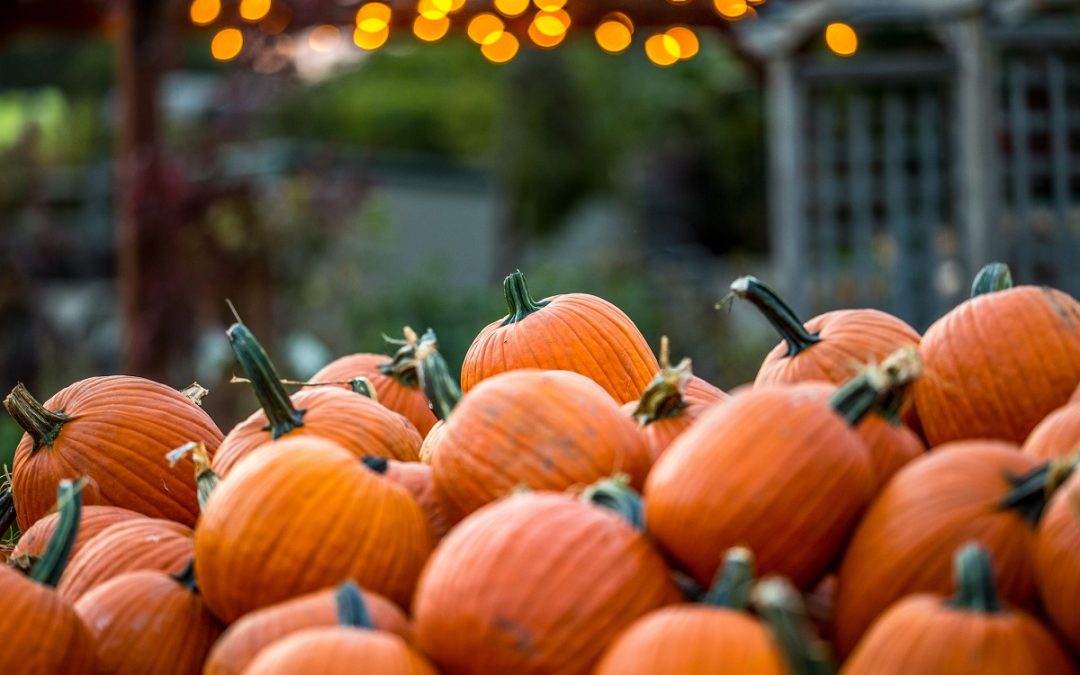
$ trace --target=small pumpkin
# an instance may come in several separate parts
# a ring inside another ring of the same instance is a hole
[[[435,541],[440,540],[450,528],[453,520],[444,510],[444,502],[437,497],[431,466],[420,462],[402,462],[374,456],[363,457],[364,464],[373,471],[400,485],[410,492],[425,514],[432,535]]]
[[[638,399],[658,368],[656,360],[636,325],[616,306],[596,296],[583,293],[562,294],[536,301],[530,296],[524,275],[518,270],[504,279],[504,294],[508,309],[508,316],[490,324],[479,333],[466,354],[461,373],[461,390],[468,392],[484,380],[500,373],[517,369],[567,370],[579,373],[595,381],[620,404]]]
[[[19,527],[25,531],[53,507],[55,487],[59,480],[86,476],[90,482],[86,502],[132,509],[151,517],[166,518],[192,527],[199,513],[191,464],[170,466],[164,457],[168,451],[191,440],[203,441],[212,455],[222,440],[221,432],[203,409],[181,393],[162,384],[131,376],[91,377],[68,386],[42,404],[35,400],[23,385],[17,385],[4,400],[6,410],[25,432],[16,449],[11,480]]]
[[[1043,418],[1067,402],[1080,380],[1080,303],[1064,292],[1048,287],[1019,286],[975,295],[940,318],[927,330],[919,349],[928,373],[914,386],[914,398],[928,443],[933,446],[955,440],[974,438],[994,438],[1020,444]]]
[[[330,441],[309,435],[272,442],[235,466],[210,495],[195,534],[196,572],[207,604],[222,621],[230,622],[251,611],[350,579],[407,607],[420,571],[433,545],[423,511],[406,489],[368,470],[354,454]]]
[[[1080,614],[1077,610],[1077,600],[1080,596],[1080,472],[1075,471],[1051,499],[1038,527],[1035,540],[1034,557],[1036,582],[1045,612],[1059,632],[1068,642],[1076,653],[1080,654]],[[1060,476],[1050,478],[1060,480]]]
[[[337,387],[314,387],[302,390],[290,397],[285,390],[271,361],[252,333],[242,324],[237,323],[229,328],[227,335],[261,405],[260,409],[231,429],[213,459],[213,470],[222,477],[226,476],[238,461],[269,441],[285,437],[314,436],[336,442],[360,457],[371,453],[405,461],[416,460],[422,439],[412,424],[402,416],[365,397]]]
[[[360,589],[352,582],[347,581],[337,587],[306,594],[247,614],[231,625],[215,644],[205,663],[203,675],[241,675],[254,658],[267,646],[285,637],[305,629],[337,625],[343,613],[360,603],[366,608],[373,628],[396,634],[411,644],[413,640],[412,629],[404,613],[393,603],[383,597]]]
[[[1031,616],[1003,605],[998,595],[991,559],[986,550],[974,543],[960,549],[954,558],[955,592],[949,599],[940,594],[922,593],[908,596],[895,604],[877,621],[859,644],[841,672],[845,675],[907,675],[911,673],[957,673],[1019,675],[1070,674],[1078,672],[1066,652],[1050,632]]]
[[[353,675],[359,671],[382,675],[438,675],[423,656],[409,647],[400,637],[394,634],[355,628],[336,627],[305,629],[272,644],[260,653],[245,671],[243,675],[308,675],[313,672],[322,675]]]
[[[1023,453],[1040,460],[1049,460],[1068,456],[1080,450],[1080,404],[1070,403],[1056,410],[1041,421],[1032,431],[1024,442],[1022,448]]]
[[[100,672],[112,675],[200,675],[206,655],[223,628],[208,611],[199,595],[193,572],[193,565],[190,561],[179,575],[171,575],[155,570],[144,570],[121,574],[97,586],[82,596],[75,604],[75,610],[90,629],[94,637]]]
[[[112,506],[91,505],[82,507],[78,532],[70,554],[71,559],[75,558],[90,540],[105,529],[117,523],[146,518],[146,516],[131,510]],[[14,560],[32,561],[42,555],[59,522],[59,512],[54,512],[40,519],[20,536],[12,554]]]
[[[359,377],[366,378],[375,388],[378,402],[408,419],[422,436],[426,435],[437,419],[431,410],[420,386],[415,360],[417,337],[410,327],[405,327],[405,339],[393,358],[381,354],[359,353],[341,357],[326,365],[310,379],[314,382],[347,382]]]
[[[445,675],[464,673],[587,673],[614,636],[641,616],[680,598],[662,559],[642,532],[640,500],[626,486],[608,481],[586,492],[585,499],[553,492],[516,493],[480,509],[448,533],[423,571],[413,608],[419,646]],[[587,502],[591,499],[609,506],[603,507]]]

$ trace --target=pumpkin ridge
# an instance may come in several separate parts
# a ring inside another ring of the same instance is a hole
[[[990,392],[993,404],[993,416],[1007,421],[1011,436],[1021,438],[1027,434],[1018,433],[1015,410],[1010,410],[1009,406],[1003,398],[1003,393],[998,385],[999,379],[995,378],[990,386],[984,389]],[[985,352],[980,352],[981,364],[986,372],[1000,372],[1004,369],[1003,364],[999,362],[995,363],[992,354]],[[974,328],[980,342],[986,342],[986,328],[982,321],[974,321]],[[1031,337],[1026,334],[1029,329],[1029,321],[1017,321],[1019,330],[1024,331],[1026,339]],[[1007,371],[1015,372],[1015,363],[1010,354],[1003,355],[1008,364]],[[1028,409],[1026,402],[1022,398],[1013,402],[1013,407],[1020,407],[1026,414]]]
[[[568,313],[573,314],[579,321],[573,322],[559,315],[553,315],[553,319],[561,324],[564,330],[572,335],[575,342],[579,344],[587,343],[582,338],[575,324],[579,323],[587,325],[590,330],[590,336],[596,342],[604,344],[609,343],[604,333],[591,324],[587,317],[573,311],[572,306],[567,306]],[[598,383],[607,391],[613,391],[618,389],[610,373],[611,368],[600,361],[591,349],[574,350],[574,354],[583,352],[595,367],[597,372],[603,374],[604,383]],[[576,367],[569,369],[580,372]]]
[[[625,321],[614,322],[608,321],[608,331],[600,331],[608,346],[614,348],[612,351],[616,356],[629,358],[630,363],[621,365],[629,365],[633,367],[628,370],[624,368],[637,389],[642,389],[644,385],[635,381],[631,373],[640,371],[643,367],[651,373],[659,369],[659,365],[655,361],[651,363],[642,357],[632,336],[629,332],[629,326],[634,324],[628,315],[612,303],[605,303],[605,307],[609,310],[618,310],[618,316]],[[587,305],[597,304],[589,298],[576,298],[570,306],[576,316],[592,325],[584,311]],[[651,351],[646,353],[651,356]]]

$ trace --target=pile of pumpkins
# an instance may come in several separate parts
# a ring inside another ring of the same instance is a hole
[[[728,394],[692,374],[689,360],[672,364],[665,339],[658,360],[630,318],[602,298],[576,292],[534,301],[519,271],[504,281],[508,315],[481,330],[454,379],[433,335],[407,330],[395,355],[356,354],[339,358],[290,395],[257,338],[239,321],[226,334],[261,407],[224,435],[201,407],[201,387],[181,391],[134,376],[95,377],[72,384],[41,404],[21,384],[3,401],[24,431],[0,505],[3,530],[15,519],[21,534],[0,570],[0,672],[36,674],[457,674],[924,673],[1080,673],[1080,365],[1080,302],[1057,289],[1013,284],[1007,268],[996,263],[981,270],[968,298],[920,335],[900,319],[875,309],[835,310],[805,321],[754,276],[732,282],[731,295],[754,304],[783,338],[762,363],[755,381]]]

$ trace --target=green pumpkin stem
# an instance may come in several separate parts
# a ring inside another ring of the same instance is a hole
[[[383,457],[372,455],[365,455],[361,461],[366,467],[377,474],[382,475],[386,473],[388,469],[388,460]]]
[[[401,345],[395,354],[391,362],[382,364],[378,367],[380,372],[388,377],[392,377],[405,386],[413,389],[417,389],[420,385],[416,359],[416,350],[418,343],[418,337],[411,327],[405,326],[403,330],[405,340],[395,340],[385,336],[383,338],[392,343]]]
[[[690,359],[685,358],[674,368],[670,365],[668,348],[668,338],[664,335],[661,339],[660,363],[661,369],[645,389],[632,415],[639,424],[644,426],[661,419],[676,417],[687,405],[683,399],[686,388],[693,377]]]
[[[988,614],[1000,612],[1004,609],[998,594],[992,560],[986,550],[976,543],[969,543],[960,548],[955,555],[953,564],[955,595],[946,601],[947,606],[960,610]]]
[[[753,276],[743,276],[731,283],[730,290],[734,295],[748,301],[758,309],[788,345],[787,357],[794,356],[808,349],[821,340],[819,333],[810,333],[796,314],[780,297],[774,290]]]
[[[1079,456],[1074,455],[1070,457],[1056,459],[1042,464],[1024,475],[1008,477],[1013,487],[998,503],[998,508],[1015,510],[1033,526],[1038,524],[1046,507],[1054,493],[1076,468]]]
[[[786,579],[775,577],[757,583],[753,593],[755,607],[770,628],[780,647],[792,675],[834,675],[836,671],[828,645],[816,635],[808,619],[800,596]]]
[[[199,590],[195,573],[195,563],[193,558],[186,563],[184,568],[178,573],[171,575],[174,580],[182,585],[192,592],[197,594]]]
[[[32,452],[36,452],[43,444],[50,449],[53,443],[59,434],[63,425],[71,419],[61,411],[50,411],[43,407],[30,393],[22,383],[18,383],[4,400],[3,404],[8,413],[14,420],[33,440]]]
[[[16,522],[17,516],[14,501],[10,486],[6,486],[0,490],[0,538],[4,537],[11,527]]]
[[[335,596],[339,626],[343,626],[370,629],[375,628],[359,587],[353,581],[347,581],[336,587]]]
[[[78,532],[81,515],[83,481],[62,480],[57,489],[59,516],[56,527],[43,554],[34,564],[30,572],[30,578],[42,584],[52,587],[56,586],[68,562]]]
[[[870,366],[839,387],[829,400],[829,405],[853,427],[873,411],[890,419],[897,419],[907,387],[922,373],[922,365],[916,350],[912,348],[903,348],[888,356],[880,366]]]
[[[705,604],[743,611],[747,608],[754,579],[754,561],[751,551],[742,547],[733,547],[725,553],[724,563],[718,571],[712,586],[702,599]]]
[[[365,377],[355,377],[350,382],[350,387],[353,392],[361,395],[378,402],[377,392],[371,382]]]
[[[988,264],[981,268],[974,279],[971,290],[971,298],[1013,288],[1013,281],[1010,269],[1005,263],[994,262]]]
[[[536,302],[530,296],[525,278],[521,271],[517,270],[504,279],[504,294],[508,310],[508,314],[500,326],[506,326],[520,321],[529,315],[547,305],[546,301]]]
[[[295,409],[272,362],[263,348],[248,328],[240,323],[235,323],[228,329],[227,334],[235,354],[250,382],[257,398],[269,421],[266,429],[272,432],[272,438],[276,439],[303,425],[302,419],[305,411]]]
[[[589,503],[604,507],[613,511],[625,519],[631,526],[640,531],[645,531],[645,515],[642,497],[630,486],[628,477],[623,474],[613,478],[602,479],[586,488],[582,495],[582,499]]]
[[[438,352],[437,339],[433,331],[429,329],[420,340],[416,352],[416,359],[419,365],[418,369],[420,382],[431,409],[437,418],[441,420],[448,418],[462,396],[462,394],[456,380],[450,373],[448,365],[442,355]]]

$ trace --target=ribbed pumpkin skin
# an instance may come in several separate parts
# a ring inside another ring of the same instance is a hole
[[[661,456],[674,441],[694,423],[711,407],[712,403],[704,403],[691,399],[684,399],[686,407],[682,409],[674,416],[655,420],[645,425],[634,420],[638,430],[645,442],[651,459],[654,463]],[[621,407],[622,412],[631,418],[638,405],[638,402],[630,402]]]
[[[603,299],[584,293],[572,293],[545,298],[547,305],[513,323],[503,326],[504,318],[491,323],[481,331],[468,350],[461,368],[462,391],[467,392],[484,380],[500,373],[517,369],[567,370],[579,373],[595,381],[620,404],[637,399],[659,368],[659,364],[638,328],[620,309]]]
[[[429,663],[418,653],[412,650],[399,636],[379,631],[345,627],[308,629],[289,636],[267,647],[244,672],[244,675],[386,675],[438,675]]]
[[[34,582],[20,573],[0,565],[0,600],[4,609],[0,614],[0,632],[3,636],[3,647],[0,651],[0,672],[23,675],[97,675],[94,640],[84,623],[70,606],[56,595],[52,589]]]
[[[438,491],[450,502],[449,512],[467,514],[523,485],[535,490],[563,490],[575,485],[587,485],[620,472],[627,474],[635,487],[640,488],[651,465],[648,451],[636,425],[597,384],[576,373],[564,371],[516,370],[487,379],[460,401],[448,421],[431,464]]]
[[[240,675],[265,647],[287,636],[309,628],[337,626],[339,618],[335,590],[331,588],[300,596],[247,614],[231,625],[213,647],[204,665],[203,675]],[[411,644],[413,640],[411,627],[401,608],[379,595],[361,591],[364,603],[376,629],[397,634]]]
[[[223,628],[206,608],[200,596],[167,574],[159,571],[138,571],[120,575],[92,589],[76,602],[75,609],[94,636],[98,658],[99,672],[103,675],[199,675],[206,655]]]
[[[835,613],[835,641],[840,654],[849,654],[861,636],[890,605],[908,594],[923,592],[946,594],[953,589],[952,558],[955,550],[968,541],[978,541],[994,558],[999,590],[1006,601],[1020,606],[1031,605],[1035,592],[1031,551],[1034,544],[1034,530],[1019,512],[996,506],[1012,488],[1006,473],[1025,474],[1039,465],[1036,461],[1019,453],[1015,445],[994,441],[967,441],[946,445],[904,467],[880,493],[856,529],[839,568]]]
[[[83,506],[75,541],[72,547],[69,559],[73,559],[92,538],[113,524],[147,517],[134,511],[114,506]],[[47,515],[40,519],[21,535],[12,553],[12,557],[27,555],[39,557],[43,554],[51,536],[55,530],[60,514],[56,512]]]
[[[387,471],[383,476],[407,489],[423,510],[433,538],[436,542],[443,537],[457,519],[448,514],[445,507],[445,500],[440,499],[436,491],[431,466],[420,462],[400,462],[388,459]]]
[[[445,420],[441,420],[434,425],[425,437],[419,452],[420,460],[427,464],[431,464],[433,458],[437,451],[437,448],[442,439],[443,434],[446,428],[446,424]]]
[[[374,455],[405,461],[417,460],[422,439],[414,427],[404,417],[361,395],[335,387],[317,387],[297,392],[289,398],[297,410],[306,410],[302,426],[294,429],[275,441],[305,437],[322,438],[340,445],[357,456]],[[222,476],[226,476],[238,462],[260,447],[273,440],[264,411],[259,409],[229,432],[213,461],[213,470]]]
[[[513,495],[481,509],[452,530],[436,550],[421,576],[414,606],[414,625],[420,645],[444,675],[472,673],[587,673],[616,634],[642,615],[680,599],[663,561],[647,539],[618,515],[565,494],[536,492]]]
[[[57,587],[58,594],[69,603],[74,603],[92,588],[121,574],[143,570],[152,570],[167,573],[180,573],[194,552],[193,533],[190,528],[171,521],[144,518],[125,521],[107,527],[85,545],[78,555],[72,557]]]
[[[1014,611],[986,614],[958,610],[946,607],[942,596],[917,593],[893,605],[872,627],[841,671],[842,675],[909,675],[918,674],[1027,675],[1072,674],[1077,672],[1065,651],[1048,630],[1028,615]]]
[[[1080,450],[1080,404],[1070,403],[1055,411],[1042,420],[1029,435],[1022,446],[1023,453],[1037,459],[1048,460],[1064,457]]]
[[[816,396],[787,387],[757,387],[709,410],[692,428],[677,439],[657,463],[646,481],[645,499],[648,528],[660,544],[702,584],[709,584],[727,548],[738,545],[752,549],[761,575],[775,573],[787,576],[798,586],[807,590],[822,576],[848,537],[870,499],[873,480],[867,449],[849,425]]]
[[[846,309],[827,312],[812,318],[804,323],[806,330],[819,335],[820,341],[794,357],[788,357],[788,344],[782,341],[773,348],[764,359],[755,380],[755,385],[778,383],[787,384],[811,380],[819,380],[839,384],[853,377],[870,362],[879,363],[899,348],[917,346],[920,341],[919,333],[899,318],[884,312],[872,309]]]
[[[1044,609],[1063,637],[1069,642],[1076,653],[1080,655],[1080,614],[1077,603],[1080,598],[1080,473],[1074,472],[1070,479],[1052,498],[1041,520],[1037,530],[1034,556],[1036,579]]]
[[[708,404],[729,399],[730,395],[717,387],[697,376],[693,376],[688,384],[683,396],[687,401]]]
[[[658,610],[641,618],[619,635],[607,650],[594,671],[594,675],[646,675],[669,674],[691,675],[697,673],[704,675],[787,675],[788,670],[778,646],[765,626],[747,614],[715,607],[680,605]]]
[[[346,381],[359,377],[366,377],[375,388],[379,404],[406,417],[422,436],[426,436],[429,430],[437,421],[422,390],[418,387],[409,387],[394,377],[384,375],[378,367],[392,363],[391,357],[379,354],[359,353],[341,357],[328,364],[309,379],[313,382]],[[346,384],[341,387],[348,388]]]
[[[978,296],[962,303],[929,327],[919,350],[926,372],[914,384],[915,402],[929,446],[967,438],[997,438],[1020,444],[1043,418],[1067,402],[1080,380],[1080,304],[1066,294],[1050,288],[1023,286]]]
[[[85,503],[121,506],[155,518],[167,518],[193,527],[199,513],[192,461],[187,457],[172,468],[164,455],[189,441],[202,441],[212,455],[223,439],[220,431],[205,411],[174,389],[152,381],[126,375],[88,378],[70,385],[43,403],[45,409],[70,416],[51,446],[32,452],[33,440],[25,433],[17,448],[13,464],[12,487],[20,530],[25,530],[51,510],[56,502],[56,487],[60,480],[89,476],[90,484],[84,492]]]
[[[420,571],[432,545],[428,526],[421,508],[405,489],[372,472],[350,452],[329,441],[309,436],[272,442],[242,462],[216,488],[207,503],[195,537],[197,579],[208,606],[222,621],[231,622],[250,611],[350,579],[407,607]]]

